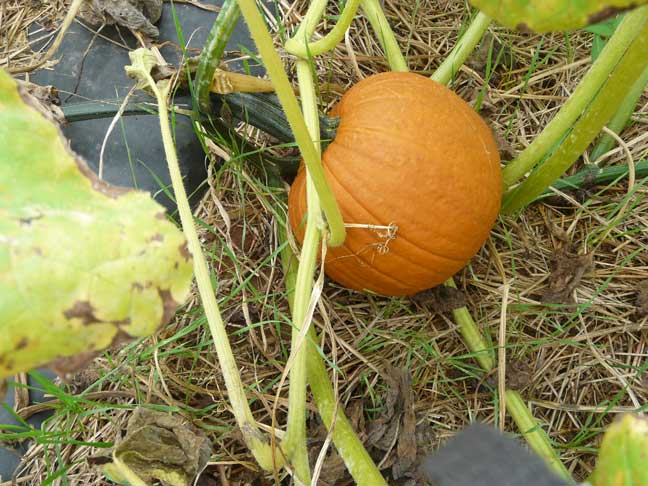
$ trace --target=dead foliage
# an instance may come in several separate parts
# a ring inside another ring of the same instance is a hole
[[[636,310],[638,317],[643,318],[648,316],[648,280],[641,282],[637,287],[637,291],[636,300],[635,304],[637,309]]]
[[[542,298],[542,302],[552,304],[566,304],[573,303],[573,292],[579,285],[585,273],[591,270],[593,262],[593,254],[578,255],[567,252],[561,252],[552,259],[551,266],[551,273],[549,276],[547,289],[543,293]]]
[[[465,294],[460,290],[445,285],[441,285],[418,293],[411,297],[412,301],[428,308],[433,312],[442,313],[446,313],[461,307],[464,307],[467,303]]]

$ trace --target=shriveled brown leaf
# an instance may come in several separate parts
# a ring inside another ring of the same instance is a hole
[[[93,24],[116,24],[136,31],[140,31],[144,34],[151,37],[155,37],[159,36],[159,31],[153,24],[159,20],[162,12],[162,0],[89,0],[83,4],[79,15],[87,21]]]
[[[648,316],[648,280],[643,280],[637,287],[637,293],[635,302],[637,315],[641,318]]]
[[[394,446],[397,453],[384,464],[391,465],[393,478],[398,479],[412,470],[417,458],[416,421],[414,408],[415,398],[412,387],[412,378],[408,369],[398,369],[386,363],[383,377],[389,388],[385,398],[385,410],[382,416],[369,424],[368,437],[369,444],[383,451],[390,451]]]
[[[507,387],[512,389],[521,390],[525,388],[531,384],[533,380],[533,375],[534,371],[532,365],[527,361],[520,359],[508,359],[506,366],[506,383]],[[498,378],[497,373],[491,373],[486,379],[487,384],[494,389],[497,388],[498,382]]]
[[[443,285],[442,285],[420,292],[411,297],[412,301],[420,305],[428,307],[438,313],[446,313],[465,306],[467,301],[465,295],[461,290]]]
[[[323,486],[334,486],[340,483],[343,478],[347,475],[346,471],[346,466],[342,458],[335,449],[334,447],[329,447],[329,450],[326,455],[319,477],[317,484]],[[311,451],[311,463],[314,464],[319,453],[319,448],[313,448]]]
[[[573,302],[572,295],[573,291],[579,286],[584,275],[592,269],[593,261],[593,254],[577,255],[567,251],[563,251],[558,254],[552,263],[552,271],[549,277],[549,284],[542,296],[542,303],[559,304],[569,304]]]
[[[392,467],[392,474],[395,479],[399,479],[412,470],[417,458],[416,415],[414,410],[415,398],[412,387],[412,379],[411,374],[407,371],[403,370],[402,377],[400,384],[400,389],[402,400],[402,427],[397,444],[397,460]]]
[[[400,426],[400,412],[397,408],[400,397],[400,391],[398,371],[389,364],[385,364],[386,371],[382,376],[388,388],[384,398],[384,410],[381,416],[368,424],[368,443],[379,450],[388,451],[394,441],[396,435]]]

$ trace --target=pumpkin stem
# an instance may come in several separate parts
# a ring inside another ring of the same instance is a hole
[[[307,220],[299,266],[297,272],[293,309],[293,322],[291,343],[289,400],[286,436],[282,447],[286,452],[302,481],[310,480],[306,440],[306,385],[307,379],[306,358],[307,348],[305,339],[307,331],[312,324],[312,316],[319,293],[313,290],[313,283],[318,250],[321,240],[320,225],[321,211],[319,201],[310,174],[307,173],[306,189],[307,193]],[[306,124],[314,140],[313,145],[318,154],[322,151],[317,138],[319,127],[317,104],[311,68],[308,61],[299,60],[295,63],[301,95],[302,107]]]
[[[317,344],[320,340],[315,328],[311,325],[304,343],[307,364],[306,369],[311,392],[321,418],[330,435],[333,442],[355,482],[367,486],[388,486],[379,470],[359,439],[340,405],[326,368],[321,349]],[[286,292],[289,305],[294,316],[297,276],[298,271],[297,264],[298,260],[288,241],[288,225],[279,224],[279,240],[281,248],[281,261],[285,279]]]

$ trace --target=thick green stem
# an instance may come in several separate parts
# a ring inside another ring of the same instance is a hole
[[[571,130],[574,124],[602,87],[630,45],[644,27],[648,18],[648,7],[641,7],[627,14],[622,21],[614,34],[610,39],[597,59],[576,89],[553,119],[525,150],[514,160],[506,166],[502,173],[505,189],[514,184],[533,168],[560,143],[561,139]]]
[[[384,14],[384,12],[378,0],[361,0],[362,9],[376,34],[385,52],[386,57],[391,70],[405,72],[409,71],[407,63],[402,53],[391,28]]]
[[[430,78],[442,84],[448,84],[481,40],[486,32],[491,22],[491,18],[480,11],[473,20],[468,28],[459,40],[451,52]]]
[[[506,398],[506,409],[517,424],[518,428],[534,452],[544,459],[549,466],[562,478],[570,483],[574,482],[571,476],[564,466],[555,450],[552,446],[547,434],[538,424],[519,393],[515,390],[507,389],[505,394]]]
[[[300,479],[306,484],[310,479],[306,442],[306,388],[307,376],[306,363],[308,347],[302,336],[304,329],[310,326],[309,306],[312,292],[317,255],[321,240],[320,225],[320,205],[310,176],[307,172],[307,220],[300,261],[297,273],[293,310],[292,349],[293,358],[290,371],[289,406],[287,431],[283,446]],[[319,131],[318,109],[312,74],[308,61],[300,60],[296,63],[298,80],[302,101],[302,109],[306,123],[313,139],[314,147],[319,154],[321,148],[317,138]]]
[[[560,477],[571,482],[571,476],[560,460],[552,446],[548,436],[535,420],[517,391],[507,389],[505,402],[507,411],[514,420],[532,449],[547,461]],[[491,349],[489,349],[481,332],[466,307],[462,307],[453,311],[453,317],[468,348],[475,356],[475,358],[486,373],[490,373],[495,369],[496,363]],[[456,289],[455,282],[451,278],[445,284]]]
[[[463,307],[453,310],[453,315],[455,322],[459,327],[459,330],[469,350],[475,354],[475,358],[481,367],[488,372],[495,368],[495,361],[492,348],[488,346],[480,330],[471,315],[467,307]],[[444,285],[453,288],[457,288],[453,278],[450,278]]]
[[[298,31],[298,35],[304,35],[301,38],[296,35],[285,43],[286,50],[290,53],[303,58],[307,58],[319,55],[331,50],[340,42],[351,23],[359,7],[360,0],[348,0],[341,15],[333,29],[323,38],[314,42],[309,42],[310,34],[306,31],[302,32]]]
[[[358,486],[386,486],[387,483],[353,429],[336,397],[328,375],[324,361],[313,343],[317,342],[318,336],[312,327],[309,332],[309,348],[307,356],[307,366],[310,389],[321,417],[328,431],[332,431],[332,440],[338,452],[344,461],[347,468]]]
[[[532,201],[565,172],[586,149],[613,115],[627,94],[628,86],[632,86],[648,67],[648,22],[644,22],[644,26],[631,44],[599,93],[587,110],[574,125],[571,133],[542,165],[538,168],[521,184],[505,196],[501,212],[508,213],[516,211]],[[640,8],[644,15],[644,20],[648,20],[648,8]],[[633,14],[629,14],[624,18],[628,19]]]
[[[280,59],[273,46],[272,39],[256,6],[254,0],[238,0],[239,4],[271,80],[285,112],[306,166],[310,173],[329,226],[329,235],[328,246],[340,246],[344,241],[346,233],[343,220],[338,206],[324,172],[319,155],[315,149],[307,127],[302,116],[298,103]]]
[[[625,128],[648,82],[648,67],[633,85],[616,112],[607,125],[608,129],[618,134]],[[600,140],[590,154],[590,161],[595,162],[603,155],[611,149],[616,142],[613,137],[606,133],[602,135]]]
[[[323,359],[315,344],[319,341],[315,330],[312,325],[308,330],[307,349],[307,366],[308,380],[314,400],[324,424],[331,433],[333,442],[355,482],[359,486],[388,486],[375,464],[364,447],[344,413],[336,397]],[[288,301],[294,315],[294,299],[297,277],[297,258],[287,243],[287,228],[282,225],[279,229],[279,241],[284,245],[281,254],[281,259],[284,275]]]
[[[225,48],[228,42],[234,28],[240,16],[240,10],[236,0],[225,0],[222,5],[216,20],[211,30],[205,45],[201,53],[197,70],[195,84],[199,106],[202,111],[207,112],[210,106],[210,89],[215,72],[219,65]]]
[[[306,13],[292,39],[286,41],[286,46],[290,42],[297,39],[305,39],[307,42],[313,34],[325,11],[328,0],[312,0]]]
[[[156,86],[152,78],[147,74],[150,85],[154,91],[158,102],[161,133],[171,179],[183,230],[188,244],[188,248],[193,257],[195,277],[209,327],[214,343],[233,412],[246,444],[261,467],[267,470],[273,470],[273,452],[260,431],[250,409],[221,315],[219,310],[211,280],[207,263],[203,254],[180,171],[169,123],[167,102],[168,86],[161,91]],[[282,462],[276,458],[275,462]]]

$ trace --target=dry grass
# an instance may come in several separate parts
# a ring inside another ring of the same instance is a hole
[[[496,344],[505,285],[509,289],[506,337],[509,384],[519,387],[576,478],[583,480],[591,470],[602,429],[619,413],[642,407],[648,402],[646,332],[647,318],[638,314],[634,299],[640,282],[648,278],[648,187],[637,180],[628,206],[617,221],[628,188],[625,180],[610,188],[595,188],[586,193],[560,194],[549,202],[531,206],[519,218],[501,218],[484,248],[457,278],[477,322]],[[155,337],[112,352],[77,379],[56,418],[47,424],[51,435],[61,440],[61,445],[41,444],[31,448],[19,477],[22,484],[36,484],[65,467],[69,484],[103,484],[101,474],[84,460],[102,450],[69,441],[112,442],[120,436],[131,408],[138,403],[157,403],[161,408],[186,414],[214,440],[214,457],[208,472],[224,484],[266,484],[237,436],[202,311],[194,298],[180,313],[175,323]],[[473,420],[498,423],[496,383],[480,373],[449,318],[419,300],[375,298],[348,291],[328,281],[315,322],[324,334],[323,349],[337,366],[340,399],[356,422],[364,440],[390,393],[385,364],[411,371],[420,450],[437,446]],[[277,384],[287,357],[290,329],[277,250],[277,226],[285,217],[272,211],[274,195],[253,173],[234,158],[210,177],[211,187],[198,213],[211,230],[204,232],[204,241],[219,282],[219,295],[243,378],[259,422],[271,424]],[[505,49],[503,64],[487,74],[487,51],[481,48],[462,69],[452,88],[469,102],[483,98],[482,112],[501,139],[503,154],[521,151],[556,113],[590,65],[590,34],[532,36],[492,27],[489,36]],[[414,71],[431,74],[455,43],[458,30],[467,23],[468,10],[462,1],[386,2],[386,12]],[[365,22],[356,20],[344,43],[317,64],[321,77],[346,86],[369,74],[387,69],[380,49]],[[28,62],[30,54],[25,46],[24,27],[35,18],[34,8],[17,8],[24,2],[3,3],[0,13],[13,22],[1,22],[0,39],[13,39],[0,57],[13,63]],[[569,277],[576,254],[591,254],[592,265],[566,294],[574,303],[551,307],[542,302],[559,269]],[[621,134],[635,161],[648,153],[648,98],[644,97],[634,117],[635,124]],[[298,21],[304,9],[277,4],[288,26]],[[396,452],[371,449],[377,460],[389,466]],[[617,147],[602,164],[623,163],[626,155]],[[285,423],[286,386],[280,393],[278,424]],[[312,435],[318,434],[318,421],[312,415]],[[517,427],[508,419],[504,429],[515,433]],[[350,484],[348,478],[330,478],[336,484]]]

